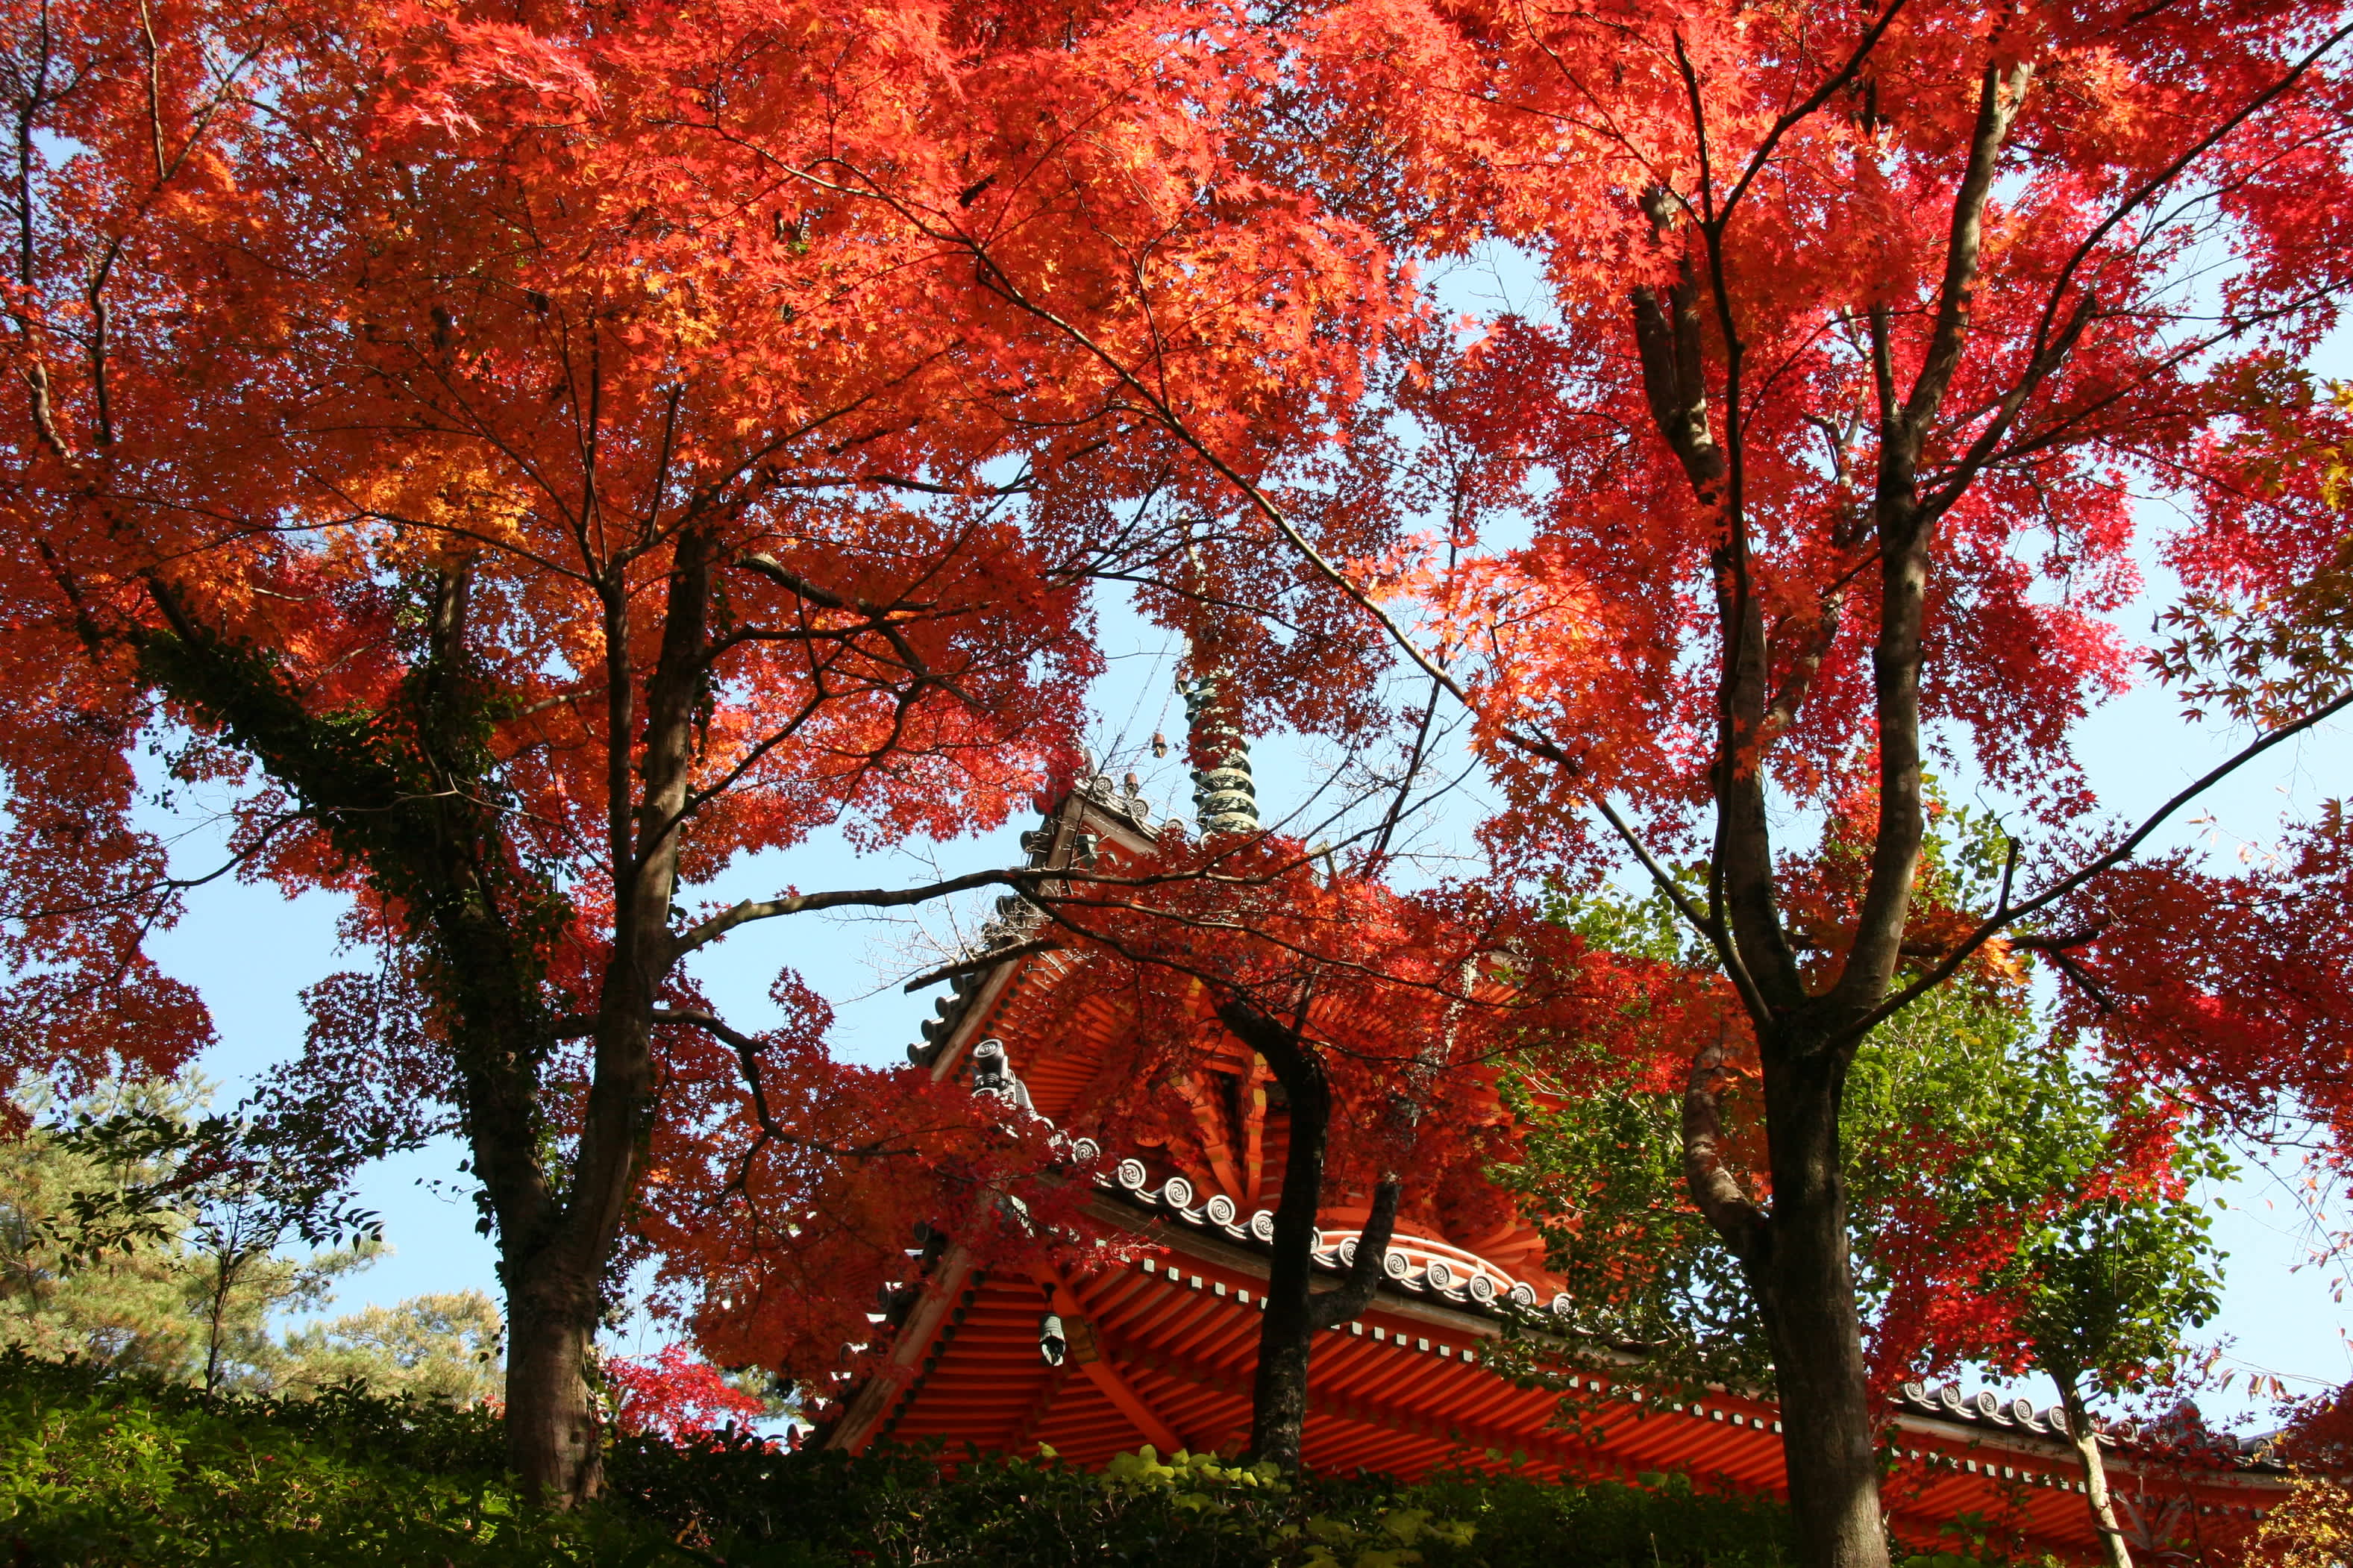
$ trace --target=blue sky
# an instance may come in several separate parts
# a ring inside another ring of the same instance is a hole
[[[931,966],[984,912],[987,900],[889,918],[803,915],[744,929],[697,959],[696,973],[716,1005],[738,1026],[759,1028],[774,1016],[766,994],[779,966],[794,967],[838,1007],[835,1048],[857,1061],[895,1061],[929,1013],[931,995],[903,996],[897,982]],[[2304,1392],[2353,1377],[2337,1290],[2343,1268],[2308,1257],[2317,1234],[2295,1196],[2299,1170],[2254,1170],[2218,1193],[2217,1237],[2229,1252],[2224,1311],[2204,1337],[2223,1340],[2239,1383],[2203,1396],[2210,1413],[2260,1415],[2243,1393],[2248,1370],[2282,1375]],[[194,891],[185,921],[154,944],[164,968],[198,987],[214,1012],[221,1040],[202,1067],[232,1094],[301,1042],[301,989],[335,969],[336,900],[321,895],[288,901],[272,889],[218,881]],[[394,1254],[346,1283],[335,1310],[469,1286],[496,1292],[491,1245],[472,1231],[474,1213],[452,1140],[372,1169],[362,1195],[384,1215]],[[2224,861],[2263,852],[2284,823],[2309,819],[2322,800],[2347,795],[2353,770],[2353,731],[2340,723],[2282,748],[2217,790],[2158,837],[2157,847],[2197,843]],[[2242,736],[2184,722],[2167,691],[2143,687],[2097,710],[2080,731],[2079,752],[2106,811],[2137,820],[2243,741]],[[1114,605],[1103,616],[1109,668],[1092,693],[1092,745],[1109,773],[1139,772],[1158,810],[1191,811],[1178,750],[1156,763],[1145,748],[1155,730],[1176,736],[1183,715],[1170,685],[1174,651],[1165,637]],[[712,896],[766,896],[782,887],[878,886],[1015,861],[1021,819],[995,834],[949,845],[861,856],[837,835],[735,868]],[[1276,735],[1258,748],[1259,793],[1270,820],[1299,809],[1337,761],[1327,749]],[[1447,306],[1479,314],[1531,301],[1535,274],[1523,257],[1504,255],[1436,280]],[[1474,778],[1422,823],[1422,842],[1440,857],[1462,843],[1481,814],[1482,789]],[[2146,554],[2148,595],[2122,617],[2127,635],[2141,635],[2174,589],[2169,577]],[[217,839],[200,826],[189,831],[175,858],[183,873],[217,865]],[[1949,791],[1964,801],[1974,791],[1966,764],[1943,769]],[[2170,502],[2158,496],[2143,504],[2145,522],[2162,529]],[[2319,363],[2334,370],[2352,357],[2333,342]]]
[[[304,1024],[299,992],[339,966],[333,935],[340,900],[319,894],[288,901],[273,889],[218,881],[194,892],[186,920],[155,944],[160,963],[203,992],[221,1037],[201,1067],[232,1095],[269,1064],[299,1047]],[[895,1061],[929,1012],[931,994],[904,996],[897,983],[933,963],[965,908],[886,920],[804,915],[746,929],[705,954],[698,971],[716,1004],[738,1025],[757,1028],[771,1016],[766,994],[778,964],[795,966],[839,1008],[835,1047],[859,1061]],[[2284,1375],[2308,1388],[2353,1377],[2337,1301],[2337,1269],[2306,1263],[2310,1232],[2292,1197],[2293,1170],[2251,1173],[2221,1193],[2217,1233],[2230,1254],[2224,1313],[2205,1336],[2229,1338],[2232,1364]],[[491,1247],[472,1230],[473,1213],[455,1141],[382,1163],[365,1175],[362,1195],[384,1215],[393,1255],[346,1281],[333,1310],[469,1286],[496,1293]],[[2181,722],[2163,690],[2138,689],[2097,712],[2084,728],[2083,752],[2107,804],[2126,816],[2150,810],[2236,743],[2232,737]],[[1155,764],[1145,747],[1155,728],[1175,736],[1183,718],[1169,686],[1173,653],[1160,634],[1123,614],[1105,617],[1114,656],[1096,691],[1093,746],[1114,774],[1134,767],[1159,810],[1190,811],[1176,755]],[[2165,840],[2204,843],[2223,858],[2261,852],[2284,821],[2307,816],[2320,799],[2347,793],[2353,733],[2341,726],[2289,746],[2213,795]],[[861,858],[837,837],[736,868],[718,895],[922,880],[936,870],[1011,863],[1023,818],[993,835],[949,845]],[[1333,761],[1324,750],[1278,736],[1257,748],[1259,788],[1269,818],[1294,809]],[[1424,841],[1440,850],[1481,813],[1476,783],[1425,823]],[[217,846],[201,830],[182,841],[183,870],[211,865]],[[2204,1397],[2216,1415],[2249,1409],[2240,1386]],[[661,1336],[640,1321],[626,1336],[640,1343]]]

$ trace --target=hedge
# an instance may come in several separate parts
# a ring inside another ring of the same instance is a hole
[[[1673,1476],[1643,1487],[1460,1474],[1406,1487],[1372,1477],[1283,1479],[1271,1469],[1145,1449],[1090,1472],[1055,1459],[902,1450],[860,1457],[785,1452],[743,1434],[683,1447],[642,1436],[619,1436],[607,1455],[608,1495],[570,1514],[526,1507],[503,1469],[498,1416],[339,1388],[308,1400],[207,1396],[186,1387],[13,1354],[0,1355],[0,1551],[19,1568],[151,1568],[177,1563],[443,1568],[913,1568],[913,1564],[1055,1568],[1082,1563],[1200,1568],[1785,1568],[1795,1562],[1787,1512],[1775,1500],[1711,1490]]]

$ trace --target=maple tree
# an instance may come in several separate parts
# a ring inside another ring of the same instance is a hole
[[[815,243],[786,214],[726,251],[707,235],[649,267],[639,195],[663,149],[630,138],[649,105],[600,93],[551,40],[450,16],[376,39],[337,35],[319,17],[192,10],[153,20],[85,18],[58,44],[90,57],[21,58],[19,223],[17,522],[48,569],[18,584],[26,640],[54,654],[61,633],[84,644],[118,713],[159,692],[170,715],[260,768],[236,837],[248,868],[359,895],[358,929],[391,936],[382,983],[338,982],[322,993],[317,1055],[375,1053],[460,1107],[511,1297],[510,1432],[527,1483],[561,1498],[596,1484],[586,1349],[658,1099],[657,1028],[715,1030],[676,966],[741,922],[826,902],[800,898],[674,912],[676,888],[849,814],[882,837],[993,822],[1058,756],[1075,677],[1087,668],[1069,581],[963,477],[993,440],[936,417],[913,438],[902,395],[936,416],[962,368],[910,300],[870,277],[849,300],[890,326],[885,355],[836,292],[860,237]],[[751,1089],[729,1113],[760,1115],[755,1041],[733,1044]],[[730,315],[771,328],[760,353],[713,326]],[[575,137],[551,110],[557,91],[601,133]],[[27,53],[52,45],[47,11],[21,18]],[[923,511],[881,499],[892,489],[946,492]],[[638,85],[665,106],[671,80],[654,68]]]
[[[684,1344],[672,1344],[645,1358],[609,1357],[604,1363],[607,1379],[616,1396],[616,1422],[625,1430],[654,1433],[677,1444],[705,1437],[725,1426],[740,1426],[765,1413],[765,1401],[730,1382]]]
[[[597,1484],[589,1346],[647,1175],[675,1174],[645,1234],[738,1262],[745,1227],[691,1222],[691,1202],[766,1208],[762,1244],[894,1267],[915,1181],[844,1179],[860,1162],[1045,1158],[987,1102],[926,1094],[905,1076],[833,1072],[801,1026],[745,1033],[711,1012],[681,965],[749,922],[828,907],[898,904],[1030,876],[1006,868],[910,889],[836,890],[684,907],[684,890],[839,822],[867,844],[987,826],[1073,763],[1079,692],[1094,662],[1081,591],[1123,548],[1117,499],[1162,483],[1166,456],[1131,452],[1124,393],[924,227],[950,216],[1057,268],[1066,322],[1158,334],[1169,391],[1279,432],[1351,392],[1359,343],[1295,298],[1383,298],[1380,250],[1239,180],[1223,184],[1202,109],[1245,75],[1222,37],[1169,47],[1169,12],[1078,11],[1048,26],[1017,7],[643,7],[514,16],[453,4],[361,16],[298,5],[62,8],[30,0],[8,12],[11,219],[8,656],[20,672],[70,671],[10,716],[0,743],[22,802],[53,773],[90,773],[71,805],[89,891],[67,912],[28,910],[11,932],[35,964],[78,942],[148,984],[110,993],[169,1042],[201,1033],[189,999],[142,969],[137,942],[183,891],[129,824],[135,743],[177,731],[170,777],[228,793],[237,872],[353,896],[348,934],[377,964],[318,986],[304,1084],[339,1096],[367,1081],[388,1126],[437,1098],[457,1108],[509,1298],[508,1440],[528,1489],[561,1500]],[[1138,324],[1117,291],[1140,256],[1194,306]],[[20,810],[13,853],[28,862],[61,830]],[[830,1193],[865,1206],[839,1226],[797,1223]],[[860,1310],[837,1275],[804,1330]]]
[[[1688,832],[1706,847],[1705,887],[1670,889],[1739,994],[1759,1052],[1768,1179],[1744,1184],[1719,1160],[1714,1049],[1694,1051],[1683,1134],[1693,1197],[1741,1260],[1771,1342],[1793,1500],[1814,1563],[1883,1562],[1839,1115],[1854,1053],[1873,1026],[2025,931],[2064,952],[2078,932],[2040,921],[2133,850],[2147,832],[2069,833],[2092,803],[2066,741],[2073,719],[2129,676],[2129,652],[2103,621],[2132,590],[2126,468],[2147,465],[2195,496],[2232,478],[2205,449],[2254,395],[2251,384],[2327,322],[2337,263],[2291,216],[2344,173],[2321,128],[2342,83],[2326,66],[2334,16],[2202,10],[2185,58],[2187,14],[2028,13],[1989,26],[1976,11],[1896,8],[1863,15],[1660,25],[1613,80],[1596,73],[1582,17],[1524,30],[1487,93],[1538,124],[1599,121],[1530,183],[1526,220],[1504,219],[1545,255],[1560,325],[1506,323],[1486,345],[1496,445],[1554,479],[1528,549],[1504,554],[1476,612],[1524,627],[1482,692],[1523,831],[1571,854],[1592,806],[1639,858]],[[1982,902],[1943,910],[1920,895],[1924,763],[1937,731],[2056,832],[2014,851]],[[2202,109],[2155,139],[2083,115],[2075,84],[2096,75],[2098,100],[2179,100],[2189,69]],[[1820,804],[1861,830],[1793,858],[1771,819],[1774,797]],[[2239,264],[2219,310],[2190,298],[2185,247],[2222,245]],[[1615,201],[1565,203],[1563,189],[1596,190],[1589,157],[1618,167]],[[2337,690],[2263,734],[2259,750],[2344,704]],[[1907,973],[1906,946],[1936,957]],[[1646,829],[1611,803],[1646,807]]]
[[[1514,244],[1543,268],[1549,320],[1500,319],[1450,363],[1401,365],[1397,404],[1488,454],[1490,506],[1416,549],[1324,527],[1328,510],[1250,472],[1212,415],[1156,393],[1154,344],[1114,345],[1070,327],[1186,452],[1232,487],[1229,515],[1386,634],[1410,665],[1465,704],[1509,799],[1490,839],[1574,877],[1621,852],[1651,872],[1711,951],[1753,1033],[1765,1103],[1766,1182],[1746,1188],[1722,1167],[1715,1096],[1726,1047],[1694,1041],[1684,1141],[1693,1196],[1742,1261],[1771,1342],[1792,1497],[1810,1563],[1883,1563],[1866,1363],[1857,1314],[1839,1111],[1853,1055],[1873,1027],[1963,973],[2037,945],[2073,977],[2126,932],[2067,923],[2198,790],[2353,701],[2331,682],[2138,826],[2105,825],[2070,735],[2084,712],[2133,679],[2136,654],[2108,620],[2137,590],[2130,485],[2141,474],[2187,498],[2191,519],[2158,546],[2241,589],[2284,586],[2331,559],[2342,525],[2309,488],[2243,483],[2345,282],[2344,20],[2330,5],[2147,7],[1621,7],[1352,5],[1285,16],[1297,127],[1273,163],[1341,210],[1423,252]],[[1919,889],[1926,761],[1943,747],[2021,803],[2021,832],[1980,904],[1941,908]],[[1049,326],[1057,319],[983,235],[955,234],[1001,293]],[[1777,802],[1841,824],[1818,851],[1795,850]],[[1686,894],[1664,863],[1682,846],[1705,857],[1702,885]],[[2200,892],[2188,885],[2168,932],[2199,946]]]
[[[2258,1534],[2258,1543],[2270,1551],[2280,1568],[2318,1568],[2339,1560],[2353,1540],[2353,1493],[2340,1483],[2321,1475],[2306,1475],[2300,1477],[2287,1501],[2268,1515]]]

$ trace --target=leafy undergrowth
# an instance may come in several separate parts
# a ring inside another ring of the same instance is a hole
[[[10,1356],[0,1358],[0,1552],[13,1552],[16,1563],[156,1565],[187,1563],[532,1565],[623,1562],[658,1534],[617,1510],[556,1518],[522,1508],[499,1471],[500,1434],[491,1415],[333,1389],[315,1400],[206,1399],[192,1389]]]
[[[644,1436],[619,1438],[608,1458],[609,1499],[566,1516],[524,1508],[504,1477],[495,1415],[335,1389],[314,1400],[207,1399],[185,1388],[0,1355],[0,1558],[20,1565],[304,1564],[594,1565],[597,1568],[886,1568],[925,1563],[1018,1568],[1145,1563],[1190,1568],[1778,1568],[1794,1561],[1784,1511],[1769,1500],[1708,1493],[1675,1479],[1651,1489],[1457,1477],[1404,1489],[1369,1479],[1289,1481],[1204,1456],[1126,1455],[1098,1474],[1044,1460],[964,1459],[943,1473],[939,1455],[905,1452],[859,1458],[780,1453],[747,1439],[685,1448]]]

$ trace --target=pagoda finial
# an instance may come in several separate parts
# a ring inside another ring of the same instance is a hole
[[[1186,704],[1194,755],[1208,760],[1210,765],[1192,772],[1196,812],[1203,836],[1257,833],[1260,826],[1247,739],[1217,701],[1217,678],[1213,672],[1188,681],[1180,676],[1176,685]]]

